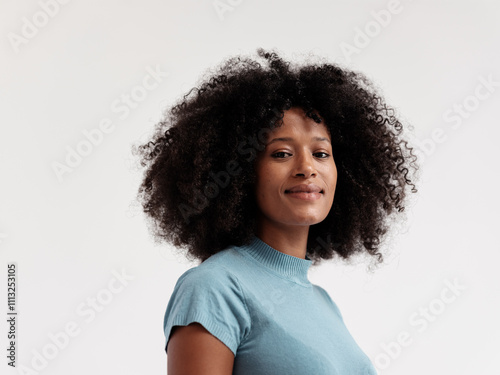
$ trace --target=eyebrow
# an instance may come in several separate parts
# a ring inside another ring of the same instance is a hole
[[[280,141],[288,142],[292,141],[293,143],[294,139],[290,137],[278,137],[280,138],[275,138],[266,144],[268,145]],[[330,141],[328,138],[322,137],[312,137],[311,140],[316,141],[325,141],[330,143]]]

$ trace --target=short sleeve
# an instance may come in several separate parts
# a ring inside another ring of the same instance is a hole
[[[164,318],[165,350],[167,350],[171,331],[174,326],[185,326],[197,321],[213,335],[221,341],[236,355],[238,347],[250,330],[251,320],[242,290],[238,279],[228,271],[220,267],[203,267],[199,265],[186,271],[178,280],[168,303]]]

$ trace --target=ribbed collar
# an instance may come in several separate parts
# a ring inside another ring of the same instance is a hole
[[[241,247],[243,253],[249,255],[257,261],[279,276],[299,284],[307,286],[311,284],[307,277],[312,261],[306,255],[306,259],[304,259],[289,255],[273,248],[253,234],[252,240],[248,244]]]

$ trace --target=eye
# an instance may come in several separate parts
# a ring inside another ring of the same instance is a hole
[[[320,156],[320,158],[328,158],[330,155],[328,153],[324,152],[316,152],[318,153],[314,153],[314,155],[322,154],[325,156]]]
[[[271,155],[271,157],[276,158],[283,158],[285,154],[290,155],[291,155],[290,153],[282,151],[278,152],[276,152]]]

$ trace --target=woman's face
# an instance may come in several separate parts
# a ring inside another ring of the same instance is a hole
[[[259,154],[255,164],[257,177],[255,188],[256,199],[260,214],[261,224],[279,226],[307,226],[316,224],[324,220],[332,207],[337,178],[337,170],[332,154],[332,149],[330,136],[324,124],[315,122],[311,118],[307,117],[302,109],[294,107],[284,112],[283,125],[272,130],[268,136],[265,149]]]

